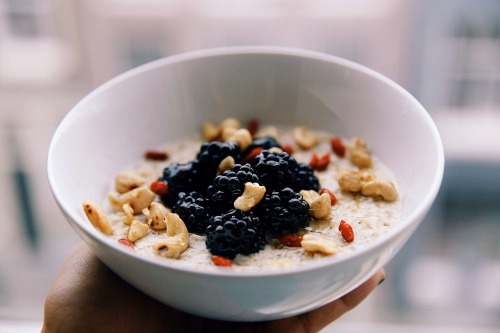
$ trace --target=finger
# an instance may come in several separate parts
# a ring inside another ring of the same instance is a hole
[[[349,293],[338,299],[324,306],[303,315],[301,317],[304,326],[307,332],[318,332],[329,324],[357,306],[385,279],[385,272],[382,268],[364,283]]]
[[[385,277],[385,272],[382,268],[364,283],[346,295],[330,303],[310,312],[298,316],[265,323],[261,326],[259,332],[285,332],[289,333],[310,332],[318,332],[329,324],[337,319],[347,312],[355,307],[365,299]]]

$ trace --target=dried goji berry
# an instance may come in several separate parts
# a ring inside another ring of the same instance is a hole
[[[260,153],[263,149],[262,147],[254,147],[243,159],[243,163],[247,163],[249,162]]]
[[[336,202],[336,198],[334,194],[329,190],[325,188],[321,188],[319,191],[319,194],[327,193],[330,197],[331,205],[333,206]]]
[[[318,160],[313,169],[317,171],[322,171],[326,170],[330,162],[330,155],[329,153],[325,153],[325,154],[318,158]]]
[[[147,150],[144,155],[145,159],[150,160],[160,161],[164,161],[168,159],[168,155],[166,152],[162,151]]]
[[[350,243],[351,242],[354,240],[354,233],[351,225],[349,224],[343,220],[342,219],[339,225],[339,231],[341,232],[342,236],[346,242]]]
[[[129,241],[125,238],[121,238],[118,240],[118,244],[119,243],[123,245],[127,246],[133,249],[134,249],[134,245]]]
[[[325,171],[328,166],[330,162],[330,154],[326,153],[320,157],[315,153],[313,153],[309,161],[308,165],[312,168],[317,171]]]
[[[158,181],[153,181],[150,185],[150,190],[156,194],[162,196],[168,194],[169,192],[168,184],[162,181],[156,180]]]
[[[254,119],[252,120],[250,120],[247,124],[247,129],[253,137],[257,132],[259,127],[259,121]]]
[[[286,235],[280,235],[278,238],[278,239],[282,245],[290,247],[301,247],[301,244],[303,237],[299,235],[288,234]]]
[[[319,159],[316,153],[313,153],[311,156],[311,157],[308,164],[311,168],[315,169],[316,166],[319,160]]]
[[[286,144],[282,146],[282,150],[290,155],[292,155],[294,151],[293,147],[291,145],[287,144]]]
[[[330,142],[332,150],[337,156],[341,157],[341,158],[345,156],[346,148],[342,141],[339,137],[333,137]]]
[[[227,259],[223,257],[219,256],[213,256],[212,255],[211,260],[216,266],[223,266],[227,267],[232,266],[232,263]]]

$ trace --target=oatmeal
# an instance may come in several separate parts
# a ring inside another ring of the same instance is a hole
[[[341,138],[304,127],[288,128],[265,127],[258,130],[258,122],[252,121],[245,129],[237,120],[230,118],[217,125],[206,123],[202,125],[201,138],[196,136],[146,152],[144,158],[116,175],[112,188],[100,214],[104,211],[112,229],[103,229],[115,240],[131,247],[140,255],[160,257],[172,264],[213,270],[218,266],[229,266],[235,270],[267,270],[282,267],[297,267],[309,261],[331,256],[342,256],[362,248],[389,230],[400,221],[402,201],[393,173],[369,150],[369,144],[358,138]]]

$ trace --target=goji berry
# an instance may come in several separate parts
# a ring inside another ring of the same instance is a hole
[[[119,243],[126,246],[131,248],[134,249],[134,245],[129,241],[125,238],[121,238],[118,240],[118,244]]]
[[[259,126],[259,121],[255,119],[253,119],[248,122],[246,127],[248,131],[249,131],[252,136],[252,137],[257,133]]]
[[[308,165],[312,168],[317,171],[325,171],[328,166],[330,162],[330,154],[326,153],[320,157],[315,153],[313,153],[310,160],[309,161]]]
[[[330,154],[328,153],[326,153],[320,157],[319,158],[316,164],[313,168],[317,171],[322,171],[326,170],[330,162]]]
[[[288,234],[286,235],[280,235],[278,238],[278,239],[282,245],[290,247],[301,247],[301,243],[303,238],[299,235]]]
[[[291,145],[287,144],[286,144],[282,146],[282,150],[290,155],[292,155],[294,151],[293,147]]]
[[[341,158],[345,156],[346,148],[342,141],[339,137],[333,137],[330,142],[332,150],[337,156],[341,157]]]
[[[169,192],[168,184],[162,181],[156,180],[158,181],[153,181],[150,185],[150,190],[156,194],[162,196],[168,194]]]
[[[247,163],[249,162],[259,154],[263,149],[262,147],[254,147],[243,159],[243,163]]]
[[[221,266],[228,267],[232,266],[232,263],[227,259],[223,257],[219,256],[213,256],[212,255],[211,260],[216,266]]]
[[[166,152],[162,151],[147,150],[144,155],[145,159],[149,160],[162,161],[166,160],[168,159],[168,155]]]
[[[316,166],[319,160],[319,159],[316,153],[313,153],[311,156],[310,160],[309,160],[308,164],[311,168],[315,169]]]
[[[327,193],[330,197],[331,205],[333,206],[336,202],[336,198],[334,194],[329,190],[325,188],[321,188],[319,191],[319,194]]]
[[[342,236],[346,242],[350,243],[351,242],[354,240],[354,233],[351,225],[349,224],[343,220],[342,219],[339,225],[339,231],[341,232]]]

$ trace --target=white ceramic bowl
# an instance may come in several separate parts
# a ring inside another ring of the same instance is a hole
[[[206,317],[243,321],[267,320],[289,316],[314,309],[351,291],[389,261],[408,239],[430,208],[441,184],[444,162],[442,146],[438,132],[427,112],[409,93],[385,77],[360,65],[332,56],[303,50],[268,47],[234,47],[200,51],[168,57],[134,69],[115,78],[93,91],[72,109],[55,132],[48,157],[48,177],[54,196],[68,222],[91,247],[103,262],[132,285],[155,298],[176,308]],[[403,197],[403,219],[394,229],[365,248],[346,257],[313,262],[305,267],[260,273],[221,271],[209,272],[169,265],[128,251],[96,230],[84,216],[81,206],[82,201],[89,198],[97,201],[105,197],[115,174],[135,161],[145,150],[199,131],[200,124],[205,120],[216,122],[233,115],[243,121],[255,118],[270,124],[301,124],[318,129],[324,129],[345,137],[360,136],[369,143],[370,147],[396,174]]]

